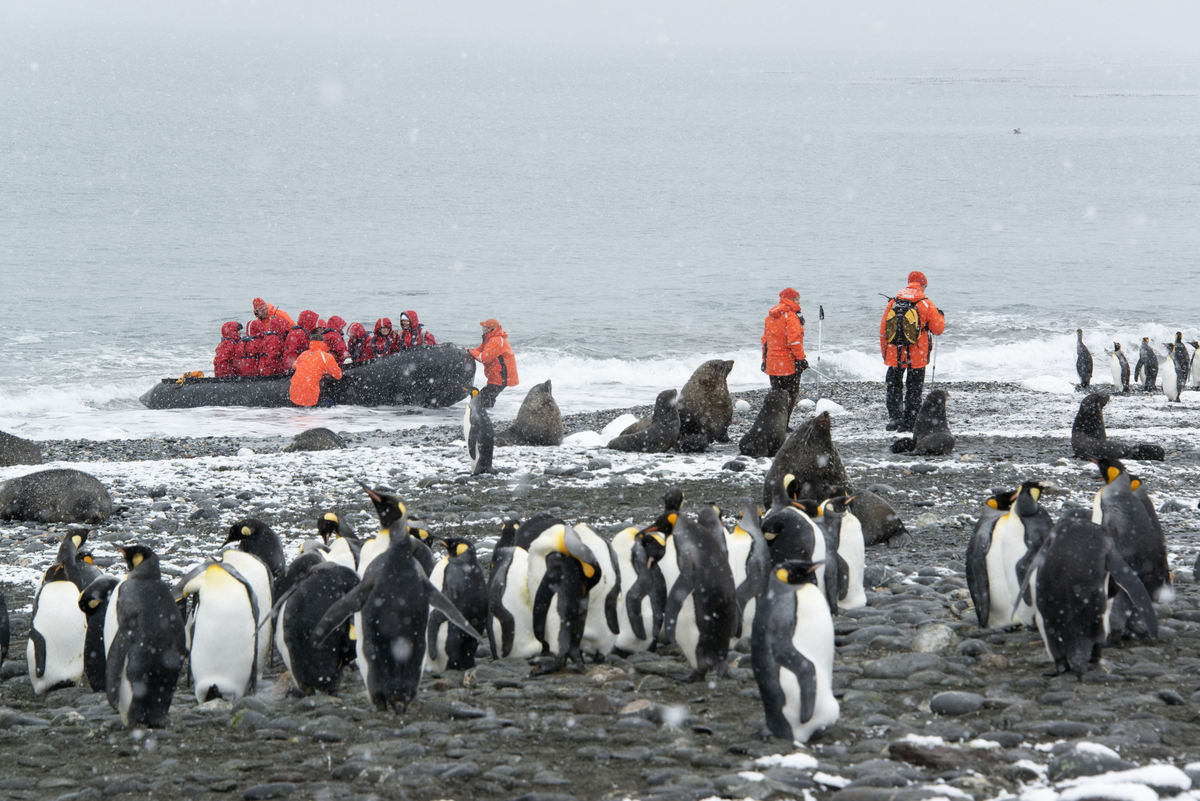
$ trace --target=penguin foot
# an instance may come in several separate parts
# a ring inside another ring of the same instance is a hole
[[[704,679],[707,671],[699,669],[697,669],[687,676],[677,677],[676,679],[678,683],[685,684],[696,683]]]
[[[533,677],[552,674],[562,671],[566,663],[565,657],[550,660],[539,665],[534,665],[533,669],[530,675]]]

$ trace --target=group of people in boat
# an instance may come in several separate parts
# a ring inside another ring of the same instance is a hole
[[[398,329],[393,328],[391,318],[381,316],[370,333],[362,323],[354,322],[347,327],[344,319],[336,314],[322,320],[313,310],[303,310],[295,321],[285,312],[260,298],[253,300],[254,317],[245,328],[237,321],[224,322],[221,329],[222,338],[216,349],[213,363],[215,377],[242,376],[272,376],[292,372],[300,356],[308,350],[313,339],[322,340],[338,364],[367,362],[378,357],[413,348],[437,344],[436,338],[424,329],[415,310],[407,310],[400,315]]]

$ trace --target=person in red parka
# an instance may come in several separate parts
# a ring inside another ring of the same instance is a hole
[[[519,383],[513,351],[508,342],[506,333],[496,319],[490,318],[480,323],[482,331],[482,341],[480,346],[469,351],[472,357],[483,363],[487,385],[478,393],[485,408],[491,408],[500,392],[507,386],[514,386]]]
[[[347,346],[350,357],[355,364],[366,362],[376,358],[370,338],[363,323],[355,322],[348,327],[348,335]]]
[[[273,305],[268,303],[261,298],[254,298],[252,302],[252,307],[255,317],[260,320],[266,320],[274,316],[279,316],[286,324],[289,329],[296,324],[287,313]]]
[[[371,340],[372,349],[376,357],[392,354],[402,349],[400,334],[393,329],[390,318],[384,317],[377,320]]]
[[[336,314],[329,318],[325,327],[324,340],[339,363],[344,363],[349,357],[348,349],[342,333],[345,326],[345,320]]]
[[[415,347],[421,346],[436,345],[436,340],[432,334],[425,330],[419,321],[417,313],[413,310],[407,310],[400,315],[400,332],[401,348],[406,350]]]
[[[945,325],[944,315],[924,293],[927,283],[926,275],[919,271],[911,271],[906,287],[888,301],[880,325],[880,347],[886,366],[886,405],[889,418],[887,430],[911,431],[921,404],[925,370],[932,347],[931,336],[943,334]]]
[[[799,395],[802,372],[809,368],[804,348],[804,323],[797,290],[789,287],[779,293],[779,303],[770,309],[765,319],[763,334],[761,338],[763,360],[761,368],[768,376],[772,387],[785,390],[789,394],[788,417],[789,421]]]
[[[283,364],[285,372],[292,370],[299,355],[309,349],[309,342],[310,334],[316,329],[319,318],[318,314],[314,311],[306,309],[300,313],[297,324],[288,332],[284,345]]]
[[[315,406],[320,402],[321,382],[324,376],[328,375],[336,380],[342,378],[342,371],[336,359],[329,351],[329,346],[325,343],[322,332],[315,327],[311,334],[308,349],[298,357],[295,363],[295,370],[290,380],[289,391],[289,398],[297,406],[310,407]]]
[[[251,339],[250,348],[257,359],[258,375],[267,376],[278,375],[284,371],[283,364],[284,343],[290,327],[281,316],[274,315],[264,320],[257,317],[250,322],[248,329]]]
[[[214,376],[221,377],[257,375],[257,359],[250,339],[241,336],[242,325],[234,320],[223,324],[221,331],[222,339],[217,347],[214,359]]]

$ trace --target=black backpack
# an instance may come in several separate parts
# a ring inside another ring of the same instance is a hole
[[[904,347],[915,345],[919,342],[921,330],[920,317],[916,302],[904,299],[898,298],[893,300],[885,318],[885,337],[887,342],[898,347]]]

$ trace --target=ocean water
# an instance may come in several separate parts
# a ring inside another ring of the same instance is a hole
[[[0,165],[0,320],[0,429],[34,438],[291,434],[315,424],[366,431],[457,420],[462,410],[373,409],[148,411],[137,400],[159,378],[210,367],[222,321],[250,319],[250,299],[261,295],[294,315],[306,308],[366,323],[413,308],[439,340],[475,345],[479,320],[496,316],[511,334],[523,387],[550,378],[564,413],[647,403],[710,357],[734,358],[733,390],[766,386],[758,365],[762,317],[785,285],[801,292],[810,361],[828,381],[882,379],[876,332],[885,294],[899,291],[909,270],[922,269],[948,322],[937,348],[936,380],[1016,380],[1049,392],[1069,392],[1074,381],[1074,330],[1082,326],[1103,383],[1110,343],[1200,337],[1196,301],[1200,270],[1200,61],[1095,56],[1067,61],[1044,56],[827,53],[673,48],[438,47],[362,40],[175,37],[57,30],[0,32]],[[524,390],[504,392],[495,414],[514,415]]]

